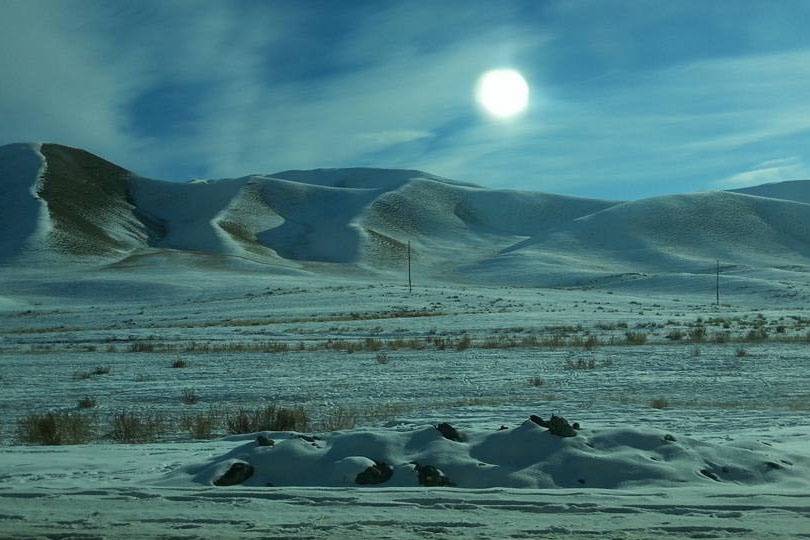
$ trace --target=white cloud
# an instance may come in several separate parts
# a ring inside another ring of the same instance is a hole
[[[748,187],[763,184],[810,178],[810,171],[800,158],[794,156],[786,158],[769,160],[756,165],[753,169],[738,173],[716,182],[714,186],[718,188],[729,189]]]
[[[430,138],[434,136],[432,132],[421,130],[389,130],[385,131],[361,133],[355,136],[359,146],[367,151],[375,151],[386,147]]]
[[[0,2],[0,143],[44,139],[83,147],[147,175],[165,176],[181,167],[212,176],[234,176],[297,168],[363,165],[409,167],[482,184],[618,197],[705,188],[712,178],[744,183],[798,173],[804,165],[810,119],[806,96],[810,83],[810,50],[755,54],[729,58],[697,59],[663,66],[647,61],[643,29],[665,16],[642,9],[620,14],[639,34],[638,39],[587,14],[602,3],[565,4],[563,28],[545,25],[556,16],[525,20],[512,4],[497,4],[506,13],[492,25],[489,10],[460,2],[381,4],[348,21],[347,31],[336,32],[312,4],[193,2],[28,2]],[[481,72],[500,65],[523,69],[532,86],[532,111],[512,124],[497,124],[477,115],[472,89]],[[133,102],[149,90],[172,84],[211,89],[194,98],[186,129],[148,136],[133,128],[129,114]],[[549,65],[562,58],[584,61],[569,68]],[[329,47],[312,49],[321,32],[328,36]],[[766,163],[774,155],[795,156],[792,161]],[[739,164],[759,162],[760,166],[739,173]],[[325,72],[305,70],[319,61]],[[666,13],[683,11],[673,4]]]

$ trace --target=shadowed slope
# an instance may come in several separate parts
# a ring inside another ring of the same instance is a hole
[[[75,255],[109,255],[122,254],[145,245],[148,234],[147,229],[135,215],[135,206],[130,202],[129,181],[132,173],[122,168],[85,151],[54,144],[43,144],[41,150],[46,160],[47,166],[43,175],[39,194],[47,203],[49,212],[54,224],[51,241],[62,251]]]
[[[764,197],[780,199],[798,202],[810,203],[810,180],[796,180],[762,185],[732,190],[733,192]]]
[[[44,165],[44,159],[37,144],[15,144],[0,147],[0,264],[12,261],[23,253],[34,237],[48,228],[47,209],[37,195],[39,177]]]

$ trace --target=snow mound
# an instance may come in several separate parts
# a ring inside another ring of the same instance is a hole
[[[186,483],[211,485],[218,481],[232,468],[251,472],[242,483],[247,486],[305,486],[342,487],[358,485],[358,475],[371,469],[386,470],[388,479],[376,485],[387,487],[420,486],[420,470],[434,468],[455,487],[466,488],[508,487],[513,488],[610,488],[725,483],[752,485],[770,483],[810,485],[810,464],[807,459],[782,453],[763,443],[717,445],[653,430],[621,429],[581,430],[577,436],[562,438],[528,420],[516,428],[490,432],[480,430],[464,432],[461,442],[445,439],[433,425],[404,431],[388,429],[337,432],[314,438],[286,432],[267,432],[262,435],[275,440],[273,446],[260,446],[251,435],[234,439],[249,441],[206,463],[184,467],[172,473],[165,481],[170,484]]]

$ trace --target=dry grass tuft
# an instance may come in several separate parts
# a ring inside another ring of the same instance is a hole
[[[212,408],[207,411],[185,416],[181,419],[180,424],[181,428],[188,431],[192,439],[209,439],[213,437],[215,432],[218,428],[221,420],[220,415],[216,410]]]
[[[669,402],[663,398],[657,398],[650,401],[649,406],[656,409],[665,409],[670,406]]]
[[[29,444],[52,445],[84,444],[93,440],[95,433],[95,420],[93,416],[72,412],[49,412],[42,414],[31,414],[19,420],[18,425],[18,438],[21,442]]]
[[[111,419],[111,431],[110,436],[113,441],[121,443],[136,444],[152,442],[156,441],[167,429],[167,421],[163,414],[159,413],[139,412],[123,410],[113,415]]]
[[[261,431],[307,431],[310,421],[309,416],[303,408],[292,408],[278,407],[273,404],[255,409],[240,408],[233,412],[226,415],[226,431],[231,434],[251,433]]]

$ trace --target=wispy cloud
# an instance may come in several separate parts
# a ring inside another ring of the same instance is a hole
[[[152,2],[54,1],[0,2],[0,144],[22,140],[52,140],[86,148],[147,175],[174,179],[266,173],[284,169],[357,165],[411,167],[486,185],[624,198],[804,175],[810,144],[810,109],[805,98],[810,84],[810,36],[799,22],[810,15],[810,5],[786,0],[777,7],[744,2],[720,5],[686,0],[677,3],[594,1],[481,3],[451,0],[435,3]],[[472,89],[482,70],[505,65],[522,69],[533,88],[529,113],[513,122],[497,124],[478,112]]]
[[[810,170],[800,158],[794,156],[786,158],[769,160],[758,164],[750,170],[738,173],[714,183],[714,187],[725,189],[730,189],[746,187],[762,184],[810,178]]]

